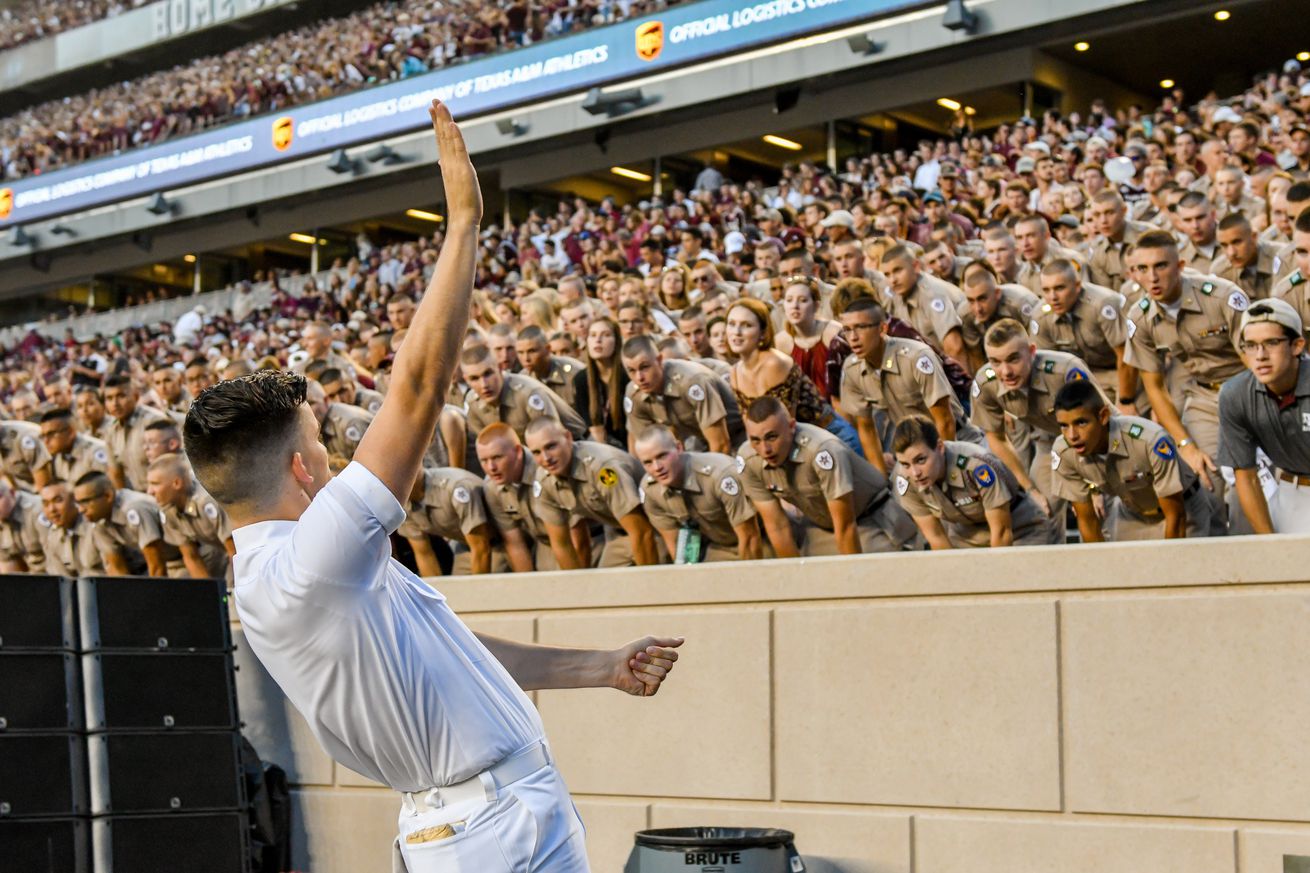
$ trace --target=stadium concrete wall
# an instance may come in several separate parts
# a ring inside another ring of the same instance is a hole
[[[613,647],[649,632],[688,637],[669,684],[652,700],[632,699],[604,689],[536,693],[555,755],[586,822],[593,870],[615,873],[623,868],[639,828],[694,825],[779,826],[792,829],[810,871],[857,873],[1281,873],[1285,855],[1310,855],[1310,538],[1243,538],[1223,540],[1013,549],[442,580],[440,587],[474,629],[527,642]],[[243,645],[239,683],[246,732],[264,757],[287,768],[295,790],[295,869],[320,873],[385,873],[399,804],[396,795],[331,762]]]

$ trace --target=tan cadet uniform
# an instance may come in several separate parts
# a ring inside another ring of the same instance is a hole
[[[1240,271],[1233,266],[1226,255],[1221,254],[1213,261],[1210,273],[1238,285],[1252,300],[1269,297],[1275,284],[1274,275],[1274,262],[1277,256],[1277,246],[1269,243],[1258,243],[1256,261]]]
[[[945,441],[945,469],[943,481],[923,492],[911,483],[905,471],[898,465],[893,471],[894,488],[901,506],[912,516],[932,516],[941,521],[953,547],[989,547],[992,539],[985,511],[1006,507],[1010,508],[1013,545],[1036,545],[1052,542],[1051,528],[1045,515],[1036,503],[1018,484],[1012,472],[996,457],[974,443]]]
[[[231,537],[231,527],[225,512],[198,483],[193,483],[193,493],[181,510],[170,505],[162,508],[161,515],[166,543],[180,547],[187,543],[196,543],[201,558],[211,576],[215,578],[227,578],[232,570],[225,546],[226,540]]]
[[[335,349],[330,349],[325,357],[321,359],[325,364],[325,369],[337,369],[347,378],[353,381],[357,378],[357,372],[354,365],[350,359],[338,353]],[[303,375],[307,367],[315,361],[307,358],[299,363],[292,365],[290,369],[299,374]]]
[[[109,517],[92,524],[94,541],[104,563],[108,566],[105,555],[122,552],[132,573],[144,574],[147,568],[143,553],[144,548],[163,539],[160,511],[157,503],[148,495],[126,489],[117,489]]]
[[[967,299],[963,291],[958,285],[935,276],[925,271],[920,272],[920,286],[943,295],[948,299],[948,304],[958,311],[961,306],[967,304]],[[892,293],[888,288],[885,293]]]
[[[51,524],[43,514],[40,498],[33,493],[15,490],[15,507],[7,518],[0,519],[0,557],[8,561],[23,560],[30,573],[42,573],[45,566],[45,553],[44,549],[45,533]]]
[[[567,527],[574,523],[575,516],[607,525],[607,540],[599,562],[600,567],[630,566],[635,563],[631,544],[621,525],[621,518],[635,511],[641,511],[640,483],[644,474],[641,464],[628,453],[608,445],[589,441],[579,441],[574,444],[571,468],[564,477],[556,477],[538,467],[533,492],[538,516],[546,524]]]
[[[366,411],[371,415],[376,415],[381,408],[384,399],[384,395],[377,391],[365,388],[361,386],[357,388],[354,401],[354,405]]]
[[[887,478],[867,461],[859,457],[836,436],[817,426],[797,423],[792,451],[782,466],[771,469],[748,444],[740,448],[737,465],[746,493],[754,502],[785,501],[798,509],[807,522],[802,554],[809,556],[840,554],[827,501],[852,495],[862,553],[897,551],[918,544],[917,526],[891,497]]]
[[[329,404],[320,429],[320,437],[330,456],[350,462],[374,416],[359,407],[341,403],[333,402]]]
[[[979,441],[983,436],[968,420],[945,375],[940,359],[928,345],[906,338],[886,336],[881,366],[875,366],[856,354],[849,355],[843,363],[841,390],[841,403],[846,412],[854,418],[872,419],[877,411],[884,411],[893,426],[908,417],[915,415],[931,417],[930,407],[946,397],[957,429],[957,439]]]
[[[1107,451],[1104,455],[1082,456],[1070,448],[1062,435],[1053,444],[1051,462],[1054,473],[1054,487],[1061,498],[1080,503],[1091,501],[1093,493],[1099,492],[1106,497],[1104,535],[1110,541],[1160,539],[1164,538],[1164,518],[1157,495],[1167,497],[1182,493],[1185,503],[1187,537],[1219,536],[1224,534],[1223,510],[1213,493],[1201,486],[1199,478],[1177,454],[1175,444],[1163,427],[1147,419],[1131,416],[1114,416],[1110,419]]]
[[[1114,242],[1105,237],[1098,237],[1093,244],[1093,251],[1087,266],[1090,279],[1094,283],[1118,291],[1127,278],[1127,270],[1124,261],[1124,250],[1143,234],[1156,229],[1150,225],[1128,219],[1126,220],[1121,242]]]
[[[575,439],[585,439],[588,427],[578,414],[555,392],[534,378],[520,374],[506,373],[500,397],[492,403],[485,402],[474,391],[467,394],[467,412],[471,433],[477,434],[490,424],[503,421],[522,439],[529,423],[537,418],[546,417],[559,421]]]
[[[576,408],[575,397],[575,379],[577,373],[585,370],[585,364],[571,357],[552,354],[548,371],[545,377],[540,381],[562,398],[569,407]]]
[[[663,485],[648,475],[642,480],[640,496],[651,524],[659,531],[675,531],[685,526],[693,526],[701,533],[705,562],[738,559],[738,538],[735,528],[756,517],[757,510],[742,488],[733,456],[715,453],[686,452],[683,456],[683,471],[679,482],[672,486]]]
[[[703,434],[706,429],[721,422],[725,423],[731,445],[735,447],[745,438],[740,411],[730,384],[706,368],[691,361],[671,360],[663,363],[664,382],[661,395],[652,395],[638,389],[635,383],[629,382],[623,403],[629,433],[636,437],[653,425],[665,425],[690,449],[701,450],[709,448]]]
[[[122,468],[128,487],[139,490],[146,488],[149,462],[146,458],[144,443],[144,434],[148,425],[156,421],[173,421],[166,413],[152,407],[138,404],[126,422],[115,419],[109,419],[103,438],[108,448],[111,460]]]
[[[55,527],[48,522],[41,528],[45,555],[45,574],[72,577],[104,575],[105,569],[95,542],[93,527],[80,513],[71,529]]]
[[[1062,315],[1055,313],[1048,303],[1041,304],[1030,323],[1030,331],[1037,348],[1056,350],[1077,356],[1087,363],[1097,383],[1112,400],[1116,397],[1118,384],[1116,348],[1122,348],[1127,342],[1126,316],[1124,312],[1125,299],[1122,294],[1085,282],[1078,299],[1070,311]]]
[[[972,420],[985,432],[1006,432],[1006,417],[1011,418],[1027,426],[1032,448],[1028,474],[1035,487],[1047,500],[1051,508],[1050,522],[1056,542],[1064,542],[1065,505],[1054,496],[1051,479],[1050,446],[1060,430],[1054,409],[1055,396],[1066,382],[1091,378],[1089,366],[1077,356],[1057,351],[1040,350],[1035,353],[1028,384],[1014,389],[1006,389],[991,366],[983,368],[975,379],[971,392],[973,397]]]
[[[1180,261],[1184,267],[1203,274],[1211,274],[1213,262],[1223,255],[1223,250],[1216,240],[1205,246],[1198,246],[1189,238],[1185,238],[1179,249]]]
[[[1274,264],[1275,283],[1279,282],[1297,269],[1295,259],[1295,244],[1288,241],[1277,253]]]
[[[1157,206],[1149,196],[1138,201],[1130,207],[1130,215],[1132,219],[1141,222],[1151,224],[1161,229],[1169,229],[1171,225],[1167,211]]]
[[[731,364],[725,361],[714,358],[706,358],[696,357],[691,359],[691,361],[705,367],[710,370],[723,379],[730,379],[731,373]]]
[[[922,275],[915,288],[903,297],[888,289],[884,291],[882,302],[888,314],[910,324],[940,355],[944,339],[951,330],[962,328],[961,320],[957,311],[957,303],[940,288],[942,282],[928,283]]]
[[[514,529],[522,531],[535,546],[535,569],[540,570],[559,570],[550,546],[548,533],[539,514],[539,502],[533,495],[540,492],[541,486],[538,480],[538,467],[529,453],[525,450],[521,475],[519,481],[503,485],[496,483],[489,478],[483,480],[483,497],[489,513],[501,533]],[[575,518],[570,520],[570,526],[577,522]]]
[[[1237,204],[1215,204],[1217,217],[1221,220],[1231,214],[1242,213],[1250,222],[1254,222],[1266,213],[1266,201],[1262,198],[1244,193]]]
[[[49,463],[50,456],[40,438],[40,426],[24,421],[0,421],[0,469],[17,487],[30,491],[34,488],[33,473]]]
[[[1017,282],[1039,298],[1043,295],[1040,279],[1042,268],[1057,260],[1063,259],[1071,262],[1080,278],[1086,281],[1088,277],[1087,260],[1081,253],[1049,242],[1046,255],[1037,262],[1033,262],[1021,259],[1017,278]]]
[[[109,464],[108,446],[101,440],[82,434],[77,434],[68,452],[52,456],[52,464],[51,471],[54,478],[73,484],[82,476],[90,472],[107,472]]]
[[[1310,284],[1298,268],[1282,279],[1273,288],[1271,296],[1282,299],[1289,303],[1301,316],[1305,335],[1310,339]]]
[[[424,492],[419,502],[409,501],[406,507],[406,518],[396,531],[407,539],[420,539],[426,536],[436,536],[462,544],[466,543],[465,535],[485,525],[489,541],[493,538],[484,496],[483,482],[479,477],[465,470],[447,467],[423,470]],[[452,575],[469,575],[472,571],[471,552],[464,548],[455,551]],[[500,572],[507,567],[503,551],[498,549],[492,559],[492,572]]]
[[[1177,319],[1170,316],[1156,303],[1147,298],[1129,309],[1129,340],[1124,354],[1127,362],[1145,372],[1165,373],[1166,355],[1183,365],[1190,376],[1184,388],[1184,404],[1180,412],[1184,427],[1200,449],[1213,458],[1218,449],[1219,435],[1218,393],[1223,383],[1246,369],[1235,344],[1240,340],[1240,320],[1250,301],[1246,294],[1230,282],[1218,278],[1183,274]],[[1224,486],[1222,477],[1213,477],[1222,495]]]
[[[967,305],[960,307],[959,312],[961,320],[963,340],[967,348],[977,353],[982,353],[984,336],[988,328],[1002,319],[1008,318],[1016,320],[1021,324],[1028,324],[1041,301],[1038,296],[1019,284],[1004,284],[999,286],[1001,296],[991,317],[986,323],[980,323]]]

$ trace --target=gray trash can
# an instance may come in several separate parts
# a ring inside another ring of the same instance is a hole
[[[749,873],[803,873],[805,866],[793,844],[794,834],[788,830],[774,829],[707,827],[690,827],[646,830],[635,833],[635,847],[626,869],[627,873]]]

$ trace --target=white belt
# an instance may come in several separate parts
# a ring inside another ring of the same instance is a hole
[[[402,792],[404,799],[404,808],[407,814],[416,815],[424,808],[436,809],[462,801],[478,799],[490,802],[496,799],[498,790],[522,779],[551,764],[552,759],[544,741],[539,741],[470,778],[451,785],[412,792]]]

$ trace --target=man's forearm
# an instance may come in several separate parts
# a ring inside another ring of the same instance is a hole
[[[612,684],[612,659],[606,651],[594,649],[577,649],[520,643],[483,634],[474,634],[510,674],[524,691],[548,689],[607,687]]]
[[[1260,483],[1257,470],[1253,468],[1239,468],[1234,471],[1239,504],[1255,534],[1271,534],[1275,532],[1267,501]]]

